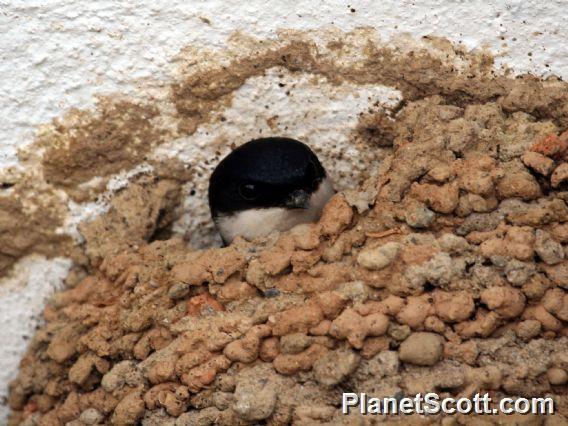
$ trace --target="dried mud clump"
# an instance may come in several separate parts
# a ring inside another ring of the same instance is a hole
[[[377,82],[377,76],[403,90],[407,100],[391,118],[372,112],[362,118],[354,139],[369,138],[369,149],[388,149],[379,173],[357,189],[338,194],[328,203],[319,222],[251,242],[238,239],[229,247],[192,251],[179,239],[128,241],[128,227],[120,229],[120,244],[94,244],[98,251],[90,253],[96,272],[54,298],[45,310],[46,323],[34,336],[17,377],[10,385],[11,424],[38,425],[253,425],[372,424],[376,421],[471,425],[478,418],[361,417],[357,412],[341,415],[341,392],[365,393],[377,397],[403,397],[433,391],[445,397],[489,393],[494,401],[504,397],[553,397],[557,413],[551,422],[566,423],[568,412],[568,144],[568,90],[563,82],[461,74],[418,56],[404,78],[391,72],[402,59],[382,53],[382,59],[345,73],[361,83]],[[122,202],[146,206],[143,217],[129,216],[135,230],[152,223],[146,235],[154,233],[161,222],[159,211],[178,196],[166,179],[149,192],[135,186],[114,204],[105,221],[83,231],[92,240],[121,218]],[[192,120],[209,101],[203,82],[197,80],[177,87],[177,107]],[[543,425],[545,419],[484,417],[483,422],[530,421]],[[303,69],[302,57],[280,59]],[[182,97],[202,99],[195,110]],[[244,77],[238,74],[230,87],[241,85]]]
[[[46,182],[70,190],[96,176],[106,176],[131,167],[141,162],[154,143],[159,140],[160,133],[151,122],[158,114],[157,109],[150,105],[141,105],[125,100],[114,101],[106,99],[100,101],[98,115],[85,111],[75,110],[67,114],[64,120],[55,120],[49,129],[39,135],[38,145],[47,148],[42,163]]]
[[[57,228],[63,225],[63,220],[65,209],[61,204],[61,200],[52,193],[49,188],[34,186],[28,181],[21,181],[7,189],[8,194],[0,194],[0,277],[9,272],[12,265],[19,259],[27,255],[34,253],[49,255],[56,253],[60,255],[69,254],[72,250],[72,242],[70,237],[57,232]]]
[[[150,240],[157,239],[162,231],[166,231],[168,227],[176,217],[176,209],[179,203],[181,194],[179,182],[154,175],[149,175],[137,179],[117,194],[111,201],[109,211],[91,221],[80,224],[79,229],[85,241],[84,250],[90,265],[96,267],[100,264],[104,257],[138,247]]]

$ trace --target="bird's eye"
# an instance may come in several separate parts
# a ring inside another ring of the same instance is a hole
[[[242,198],[246,200],[251,201],[255,199],[259,196],[259,192],[257,186],[253,184],[249,183],[248,184],[244,184],[239,187],[239,193]]]

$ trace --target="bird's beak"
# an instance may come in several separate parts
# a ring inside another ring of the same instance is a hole
[[[296,190],[290,194],[285,203],[285,207],[292,209],[308,209],[310,200],[310,194],[304,190]]]

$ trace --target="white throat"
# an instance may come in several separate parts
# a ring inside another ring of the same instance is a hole
[[[254,209],[241,211],[233,214],[218,216],[215,221],[218,229],[224,240],[229,243],[237,236],[241,236],[250,241],[256,238],[268,235],[275,230],[282,232],[288,230],[301,223],[316,222],[319,218],[322,210],[326,203],[335,193],[330,179],[326,177],[321,183],[318,189],[310,198],[308,209],[289,209],[277,207],[262,209]]]

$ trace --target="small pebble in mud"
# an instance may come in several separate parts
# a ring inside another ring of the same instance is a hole
[[[417,332],[412,334],[400,345],[399,352],[399,357],[401,361],[423,366],[430,366],[436,364],[441,358],[443,350],[443,339],[439,334],[424,332]]]
[[[396,341],[403,341],[411,334],[411,330],[409,326],[407,325],[399,325],[395,323],[391,323],[389,326],[387,333],[389,337]]]
[[[251,372],[258,371],[258,375],[247,374],[243,375],[242,379],[239,381],[235,390],[235,401],[233,405],[233,409],[242,416],[243,419],[250,421],[260,421],[270,417],[275,408],[277,400],[277,388],[275,382],[266,377],[268,370],[262,366],[259,368],[253,368]]]
[[[547,377],[549,381],[552,385],[558,385],[558,386],[567,384],[568,382],[568,374],[564,369],[558,368],[550,368],[547,372]]]
[[[94,408],[88,408],[82,412],[79,418],[81,421],[87,425],[96,425],[103,421],[104,417],[104,416],[101,412]]]
[[[532,275],[535,271],[534,265],[530,263],[520,261],[516,259],[511,259],[506,265],[504,270],[506,277],[509,282],[515,286],[520,286],[524,284]]]
[[[276,288],[270,288],[266,290],[263,293],[265,297],[270,298],[277,297],[280,293],[280,291]]]
[[[173,299],[179,299],[183,298],[189,294],[190,289],[190,285],[186,283],[180,283],[173,284],[170,288],[168,292],[168,296]]]
[[[316,380],[320,383],[327,386],[331,386],[339,384],[352,374],[356,369],[360,361],[360,355],[356,352],[350,349],[340,349],[336,351],[330,351],[316,362],[313,367]]]
[[[390,242],[375,248],[365,248],[358,256],[357,260],[360,265],[368,269],[375,270],[379,270],[384,268],[391,264],[395,259],[400,251],[401,245],[395,242]]]
[[[431,210],[427,208],[424,204],[420,203],[414,203],[407,207],[405,213],[405,217],[406,223],[410,226],[414,228],[426,228],[432,223],[435,218],[435,213]]]
[[[537,230],[536,235],[535,250],[541,259],[548,264],[552,265],[561,262],[564,258],[564,250],[561,244],[550,237],[552,236],[546,232],[541,230]]]

